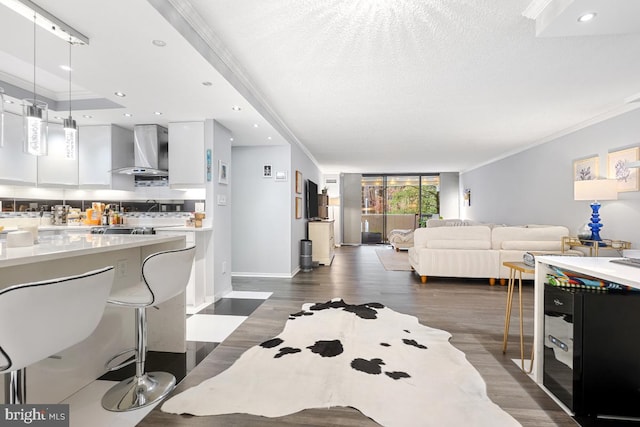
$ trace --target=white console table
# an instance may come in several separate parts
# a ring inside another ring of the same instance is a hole
[[[308,222],[308,236],[312,243],[312,261],[328,266],[332,263],[335,253],[334,226],[334,220],[324,220],[322,221],[312,221]]]

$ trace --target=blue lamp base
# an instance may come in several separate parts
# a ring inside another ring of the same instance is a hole
[[[591,235],[590,240],[599,242],[602,240],[599,233],[601,228],[604,225],[600,223],[600,219],[599,210],[601,206],[599,202],[594,202],[590,204],[592,210],[591,221],[588,225],[591,230]]]

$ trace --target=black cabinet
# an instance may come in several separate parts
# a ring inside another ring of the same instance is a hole
[[[544,298],[544,328],[543,385],[577,415],[589,416],[640,417],[640,310],[640,292],[616,293],[564,288],[545,285]]]

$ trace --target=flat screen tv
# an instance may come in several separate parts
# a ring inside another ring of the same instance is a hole
[[[310,180],[306,180],[306,219],[314,219],[318,218],[318,189],[317,184]]]

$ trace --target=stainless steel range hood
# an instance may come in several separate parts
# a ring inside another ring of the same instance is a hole
[[[138,125],[134,126],[134,164],[131,166],[112,170],[113,173],[148,176],[168,176],[168,130],[161,126],[153,124],[151,125]]]

